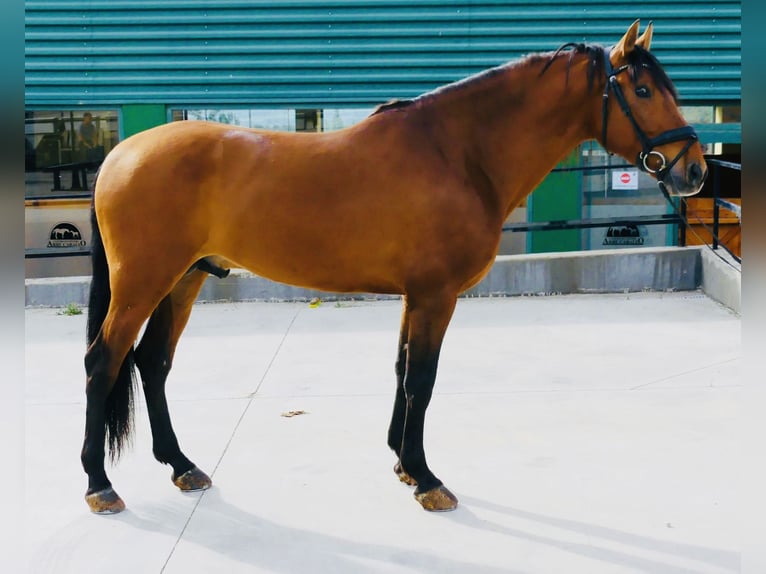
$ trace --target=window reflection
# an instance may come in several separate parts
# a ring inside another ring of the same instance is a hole
[[[48,196],[72,192],[91,191],[95,172],[107,153],[117,144],[119,137],[117,112],[110,110],[54,110],[50,111],[28,111],[25,115],[25,191],[27,196]]]
[[[310,108],[276,109],[182,109],[172,110],[171,115],[173,121],[184,120],[197,120],[212,121],[251,128],[265,129],[279,131],[315,132],[330,131],[346,128],[359,122],[371,114],[374,108]]]

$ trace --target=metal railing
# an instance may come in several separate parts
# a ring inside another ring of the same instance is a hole
[[[36,259],[61,257],[88,256],[92,253],[89,248],[63,248],[31,248],[25,249],[25,259]]]
[[[629,217],[614,217],[568,220],[558,220],[542,222],[526,222],[507,224],[502,228],[503,232],[522,232],[545,231],[625,226],[683,224],[683,218],[675,213],[665,214],[635,216]],[[599,173],[614,169],[634,168],[635,166],[628,164],[601,164],[601,165],[566,167],[554,168],[550,173],[579,171],[584,173],[591,172]]]
[[[651,216],[637,216],[626,218],[622,217],[516,223],[505,225],[503,231],[519,232],[542,231],[636,225],[679,224],[679,244],[685,247],[688,222],[688,212],[686,200],[682,199],[680,203],[680,215],[676,213]],[[712,239],[712,249],[716,250],[721,246],[736,262],[741,263],[741,258],[736,255],[725,245],[720,241],[720,208],[722,207],[734,213],[741,223],[741,207],[721,197],[720,173],[722,168],[731,169],[741,171],[741,164],[712,158],[706,158],[706,163],[712,167],[713,187],[713,226],[712,231],[697,217],[703,227],[711,231]],[[556,168],[551,172],[594,171],[613,169],[621,169],[635,167],[629,164],[605,165]]]
[[[732,252],[720,239],[720,208],[722,207],[735,214],[741,224],[741,206],[733,203],[721,197],[721,168],[741,171],[741,164],[733,162],[711,158],[706,158],[706,162],[711,168],[713,180],[713,216],[712,229],[707,226],[700,217],[693,214],[701,226],[711,234],[713,243],[709,246],[715,251],[720,247],[724,249],[737,263],[741,263],[741,258]],[[681,213],[682,217],[688,220],[688,210],[686,201],[682,201],[681,206]],[[681,228],[681,237],[680,241],[684,246],[686,242],[687,225]]]
[[[741,224],[741,207],[720,197],[720,178],[721,168],[733,169],[741,172],[741,164],[721,160],[711,159],[706,162],[713,167],[713,191],[714,197],[713,236],[713,250],[717,249],[720,243],[719,236],[720,208],[722,207],[734,213]],[[742,260],[732,253],[725,245],[721,245],[738,263]]]

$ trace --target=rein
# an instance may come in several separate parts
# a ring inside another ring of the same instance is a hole
[[[636,165],[645,172],[655,175],[660,183],[660,188],[665,192],[662,182],[672,168],[678,161],[698,139],[696,132],[692,126],[688,125],[678,128],[668,130],[653,138],[649,138],[639,125],[632,113],[617,78],[619,74],[629,69],[629,65],[624,65],[614,70],[609,57],[610,48],[603,48],[604,66],[607,79],[603,95],[602,118],[602,140],[605,150],[607,146],[608,105],[609,94],[612,90],[622,111],[630,121],[642,145],[642,151],[637,155]],[[663,153],[654,149],[656,146],[686,140],[686,144],[669,163]],[[647,161],[653,156],[660,161],[660,167],[656,169],[652,168]]]

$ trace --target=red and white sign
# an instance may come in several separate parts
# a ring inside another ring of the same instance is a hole
[[[638,170],[634,168],[629,169],[612,171],[612,189],[617,190],[638,190]]]

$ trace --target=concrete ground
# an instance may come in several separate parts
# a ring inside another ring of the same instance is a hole
[[[139,403],[134,447],[108,473],[129,508],[109,517],[91,515],[83,499],[87,481],[78,461],[84,423],[84,316],[66,316],[56,309],[26,309],[26,552],[28,572],[38,573],[412,573],[737,573],[741,534],[737,518],[738,398],[740,391],[740,318],[699,292],[461,299],[444,344],[437,383],[425,430],[429,465],[461,501],[455,513],[425,513],[391,470],[395,461],[385,442],[394,389],[393,366],[400,312],[399,301],[324,303],[315,309],[304,303],[198,304],[180,346],[168,384],[171,413],[183,449],[215,482],[205,494],[182,494],[170,483],[170,469],[153,461],[145,404]],[[281,415],[295,409],[307,413],[289,418]]]

